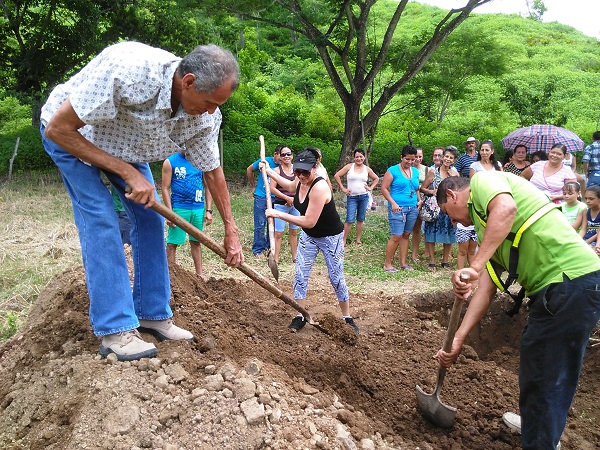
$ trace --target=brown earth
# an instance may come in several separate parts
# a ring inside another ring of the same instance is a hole
[[[97,356],[99,340],[92,335],[87,313],[88,302],[82,267],[64,271],[41,293],[23,330],[0,347],[0,449],[162,448],[167,449],[296,449],[305,448],[508,449],[520,447],[519,436],[503,425],[501,417],[505,411],[517,411],[518,394],[517,375],[519,335],[526,313],[510,319],[502,311],[504,300],[500,298],[455,365],[448,371],[441,399],[458,410],[453,430],[440,429],[425,421],[416,408],[416,385],[432,393],[438,367],[432,356],[443,341],[452,299],[448,292],[410,298],[390,296],[382,292],[352,296],[352,310],[362,333],[357,339],[341,339],[333,314],[338,315],[336,302],[323,272],[312,275],[321,281],[309,293],[308,302],[313,316],[339,335],[329,336],[308,325],[297,335],[286,328],[295,311],[253,283],[213,278],[204,283],[177,265],[172,270],[173,309],[177,323],[195,333],[195,342],[158,342],[159,358],[124,364]],[[579,388],[562,441],[562,449],[594,449],[600,447],[598,392],[600,386],[599,347],[590,347]],[[242,386],[251,386],[250,395],[243,395]],[[259,415],[247,411],[250,404],[257,408]],[[282,284],[284,291],[291,292],[290,284]]]

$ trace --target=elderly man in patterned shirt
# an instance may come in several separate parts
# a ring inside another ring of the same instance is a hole
[[[150,208],[158,199],[148,162],[161,160],[185,148],[189,161],[202,171],[225,226],[226,263],[231,266],[243,264],[243,253],[231,209],[229,193],[219,159],[217,140],[221,119],[220,106],[228,100],[239,84],[239,66],[230,52],[215,45],[199,46],[182,59],[166,51],[135,42],[124,42],[106,48],[69,80],[52,91],[41,112],[41,131],[44,148],[58,166],[72,201],[75,221],[78,228],[90,302],[90,320],[95,334],[102,338],[100,354],[104,357],[113,352],[123,362],[157,355],[156,347],[142,339],[137,329],[151,333],[161,340],[188,340],[194,338],[190,332],[174,325],[170,305],[170,281],[164,241],[164,220]],[[134,282],[131,286],[112,199],[101,178],[103,172],[115,187],[132,222],[131,236],[134,267]]]
[[[593,138],[594,142],[584,148],[584,155],[582,160],[584,169],[584,173],[587,178],[586,186],[588,187],[596,185],[600,185],[600,131],[595,131],[593,134]]]

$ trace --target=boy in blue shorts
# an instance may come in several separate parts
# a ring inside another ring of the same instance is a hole
[[[212,198],[209,191],[203,188],[202,172],[190,164],[185,157],[185,153],[177,153],[164,160],[162,171],[162,194],[164,204],[177,214],[200,230],[203,230],[204,218],[208,226],[212,221]],[[177,246],[185,244],[186,232],[171,222],[166,220],[169,227],[167,239],[167,257],[169,264],[175,263]],[[203,279],[201,244],[193,237],[189,235],[190,249],[197,276]]]

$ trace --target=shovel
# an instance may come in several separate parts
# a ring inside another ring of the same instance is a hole
[[[445,404],[439,399],[447,369],[440,364],[438,371],[436,386],[433,394],[426,394],[418,385],[416,386],[417,402],[417,406],[422,415],[434,424],[443,428],[452,428],[454,424],[457,408]],[[445,339],[443,346],[443,351],[448,352],[451,350],[452,344],[459,322],[461,310],[464,300],[460,296],[455,296],[454,302]],[[461,273],[461,280],[465,282],[469,281],[470,277],[468,272]]]
[[[274,221],[273,217],[268,217],[268,230],[270,246],[267,256],[268,256],[268,265],[276,281],[278,281],[279,276],[278,265],[274,258],[275,250]],[[272,203],[269,180],[266,171],[266,167],[262,166],[261,171],[265,188],[267,209],[272,209]],[[261,134],[259,137],[260,145],[260,157],[261,161],[265,161],[265,153],[264,138]]]
[[[227,253],[224,247],[187,221],[165,206],[161,203],[156,202],[151,208],[156,212],[182,229],[199,241],[199,242],[224,259],[226,258]],[[312,319],[307,310],[303,308],[295,301],[288,296],[280,289],[265,278],[245,263],[236,268],[255,282],[278,298],[282,300],[301,314],[307,323],[313,326],[325,334],[329,334],[329,332]]]

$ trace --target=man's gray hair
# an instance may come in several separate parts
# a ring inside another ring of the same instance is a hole
[[[214,44],[202,45],[197,47],[180,61],[177,72],[182,77],[187,74],[190,73],[196,76],[196,80],[194,84],[195,88],[198,92],[213,92],[229,79],[233,79],[233,85],[234,91],[239,85],[239,78],[240,72],[238,64],[235,58],[231,52]]]

